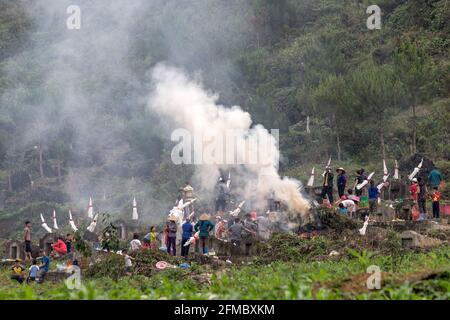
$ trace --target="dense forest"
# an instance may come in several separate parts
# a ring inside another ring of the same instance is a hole
[[[133,0],[100,8],[89,1],[78,1],[86,17],[79,32],[65,27],[67,0],[50,9],[20,0],[0,0],[0,227],[2,231],[21,225],[23,219],[34,218],[41,212],[49,213],[55,208],[64,212],[71,206],[75,213],[85,210],[89,196],[93,196],[98,209],[122,215],[131,210],[131,198],[136,197],[145,217],[161,217],[194,169],[188,166],[176,166],[169,160],[173,143],[165,132],[165,127],[146,106],[145,94],[151,86],[148,71],[163,60],[201,78],[207,89],[218,94],[220,103],[229,106],[238,105],[251,114],[254,122],[280,130],[281,171],[304,181],[312,166],[323,167],[330,156],[337,163],[350,167],[367,166],[380,169],[383,157],[392,166],[394,160],[404,160],[418,153],[434,161],[448,178],[450,171],[450,0],[377,0],[382,12],[381,30],[368,30],[366,9],[373,1],[357,0],[310,0],[152,1],[140,3],[139,11]]]

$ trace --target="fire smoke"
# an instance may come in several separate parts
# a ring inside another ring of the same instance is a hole
[[[190,78],[179,69],[161,64],[155,67],[152,72],[152,79],[154,87],[149,98],[149,108],[158,114],[173,122],[174,128],[181,127],[192,133],[194,140],[199,137],[198,132],[203,133],[203,142],[200,149],[193,147],[193,159],[212,157],[218,161],[213,164],[195,166],[194,178],[200,185],[200,190],[212,190],[220,174],[220,169],[229,168],[226,162],[220,161],[228,158],[227,149],[223,147],[216,148],[212,153],[210,144],[233,131],[236,145],[245,145],[247,148],[235,148],[235,156],[239,164],[231,167],[241,182],[232,190],[245,199],[254,199],[253,209],[264,209],[271,192],[286,205],[289,211],[297,215],[306,216],[310,206],[309,201],[301,195],[299,191],[302,187],[299,181],[288,177],[281,178],[278,173],[278,161],[280,156],[275,138],[261,125],[252,125],[251,115],[244,111],[238,106],[226,107],[218,103],[218,96],[205,90],[200,82]],[[252,154],[257,155],[257,163],[244,162]],[[198,141],[192,141],[193,145],[197,145]]]

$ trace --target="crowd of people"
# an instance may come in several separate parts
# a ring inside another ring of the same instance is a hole
[[[330,207],[334,204],[339,208],[341,213],[354,217],[359,205],[367,205],[362,203],[364,197],[366,198],[370,214],[377,213],[379,203],[382,196],[381,189],[389,187],[389,181],[384,181],[376,184],[374,180],[367,177],[364,169],[357,170],[355,179],[352,188],[346,189],[348,179],[345,169],[341,167],[336,169],[338,175],[336,184],[339,198],[335,203],[333,196],[333,184],[334,176],[330,166],[327,166],[323,176],[321,196],[323,200],[323,205]],[[436,167],[428,175],[428,180],[419,175],[418,177],[411,180],[409,190],[409,196],[413,203],[410,218],[413,220],[424,220],[428,218],[427,211],[427,201],[431,200],[432,218],[436,219],[440,218],[440,203],[441,197],[440,190],[443,180],[442,175]],[[368,183],[362,187],[357,187],[362,185],[367,179]]]
[[[210,253],[209,240],[211,236],[221,241],[230,243],[238,248],[243,247],[246,255],[250,254],[250,249],[255,240],[269,240],[272,229],[269,214],[277,205],[276,201],[271,198],[268,212],[258,215],[256,211],[246,214],[241,218],[239,214],[240,209],[234,212],[226,212],[227,204],[229,200],[229,190],[225,180],[221,178],[218,183],[215,213],[214,218],[205,213],[196,218],[192,204],[184,209],[184,219],[182,223],[173,215],[169,215],[167,221],[159,231],[156,226],[152,226],[147,234],[141,238],[139,234],[135,233],[127,248],[119,251],[124,257],[125,267],[127,274],[131,271],[133,257],[128,254],[132,251],[145,249],[165,251],[174,256],[179,252],[181,256],[187,259],[192,245],[198,241],[202,253],[206,255]],[[322,205],[330,207],[334,205],[339,208],[340,212],[353,218],[357,217],[357,209],[361,206],[366,206],[371,214],[376,213],[382,195],[380,190],[389,186],[389,182],[385,180],[381,183],[376,184],[374,180],[367,177],[364,169],[357,170],[352,188],[347,186],[349,180],[345,169],[341,167],[336,169],[337,177],[336,186],[339,199],[334,202],[334,174],[328,165],[323,175],[321,195],[323,201]],[[31,265],[27,270],[18,259],[12,268],[11,279],[16,280],[20,283],[33,281],[42,282],[50,267],[51,259],[67,258],[73,251],[74,235],[58,236],[54,238],[50,252],[40,250],[39,257],[33,259],[31,242],[32,236],[32,226],[30,221],[25,221],[24,238],[25,260],[31,261]],[[426,179],[421,175],[411,180],[409,188],[409,195],[412,202],[412,220],[427,220],[427,201],[431,200],[432,218],[440,218],[440,203],[441,197],[440,190],[443,180],[442,176],[438,169],[433,168]],[[101,245],[102,250],[110,251],[112,244],[111,230],[106,228],[103,233]],[[187,183],[182,190],[185,202],[194,199],[192,187]],[[72,265],[79,265],[74,254],[70,258]]]
[[[145,249],[162,250],[174,256],[179,252],[182,257],[188,257],[192,244],[198,242],[202,253],[206,255],[209,253],[209,238],[213,236],[220,241],[228,242],[237,247],[245,243],[245,253],[248,254],[252,243],[257,239],[268,239],[270,230],[268,219],[265,215],[257,216],[255,211],[245,215],[244,220],[237,216],[231,216],[225,220],[222,215],[216,215],[214,224],[210,215],[204,213],[195,220],[189,216],[185,218],[181,226],[179,226],[174,216],[169,216],[164,226],[162,231],[158,232],[156,227],[152,226],[147,234],[140,240],[139,234],[135,233],[129,245],[130,251]]]
[[[45,276],[48,272],[50,267],[50,258],[44,250],[40,250],[40,256],[37,258],[32,258],[31,262],[31,266],[27,270],[20,260],[16,260],[15,263],[11,269],[12,273],[11,275],[11,279],[21,283],[25,282],[29,283],[33,281],[40,282],[40,283],[44,281]]]
[[[25,282],[27,283],[34,282],[43,283],[45,276],[49,271],[52,259],[60,259],[70,256],[70,263],[74,265],[78,264],[76,257],[72,255],[73,249],[74,235],[69,233],[65,237],[61,236],[55,236],[51,245],[51,250],[47,251],[43,249],[39,249],[39,256],[35,258],[32,257],[32,245],[31,241],[32,233],[32,225],[30,221],[26,221],[25,224],[23,240],[24,238],[25,261],[31,264],[28,271],[20,259],[17,259],[11,269],[11,279],[21,283]]]
[[[424,220],[428,218],[427,211],[427,201],[431,200],[432,218],[436,219],[440,218],[440,204],[441,196],[440,189],[442,180],[442,176],[440,172],[435,168],[428,174],[428,182],[420,176],[417,178],[413,178],[413,179],[409,188],[409,192],[414,204],[412,212],[413,218],[416,220]]]

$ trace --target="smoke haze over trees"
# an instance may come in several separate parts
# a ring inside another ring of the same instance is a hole
[[[350,163],[380,162],[384,153],[387,159],[402,159],[419,152],[450,167],[450,124],[449,70],[450,8],[447,0],[380,1],[383,21],[381,30],[369,31],[366,27],[368,1],[308,0],[230,0],[191,0],[75,1],[57,0],[17,1],[0,0],[0,101],[1,219],[19,215],[30,218],[55,207],[62,211],[70,207],[83,211],[91,194],[98,209],[120,215],[131,214],[131,200],[135,195],[145,217],[158,218],[165,214],[186,179],[190,179],[195,168],[188,166],[176,166],[170,161],[172,123],[165,121],[147,105],[153,82],[151,75],[154,67],[161,62],[180,69],[219,97],[218,103],[229,106],[239,105],[252,116],[253,123],[279,129],[282,170],[290,170],[297,166],[324,163],[329,156]],[[67,7],[74,4],[81,7],[81,30],[67,30]],[[306,117],[310,118],[310,134],[306,130]]]

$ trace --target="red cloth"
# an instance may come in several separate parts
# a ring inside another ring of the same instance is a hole
[[[60,238],[56,243],[52,244],[53,250],[57,252],[58,254],[63,255],[67,254],[67,247],[65,243]]]
[[[417,221],[419,219],[420,215],[420,213],[416,205],[415,204],[412,208],[412,214],[411,216],[413,221]]]
[[[440,192],[438,191],[434,191],[432,195],[432,201],[435,202],[439,202],[440,200]]]
[[[216,224],[215,235],[216,238],[220,238],[221,239],[225,237],[226,228],[223,219]]]
[[[417,200],[418,192],[418,185],[416,184],[412,184],[409,189],[412,199],[416,201]]]

